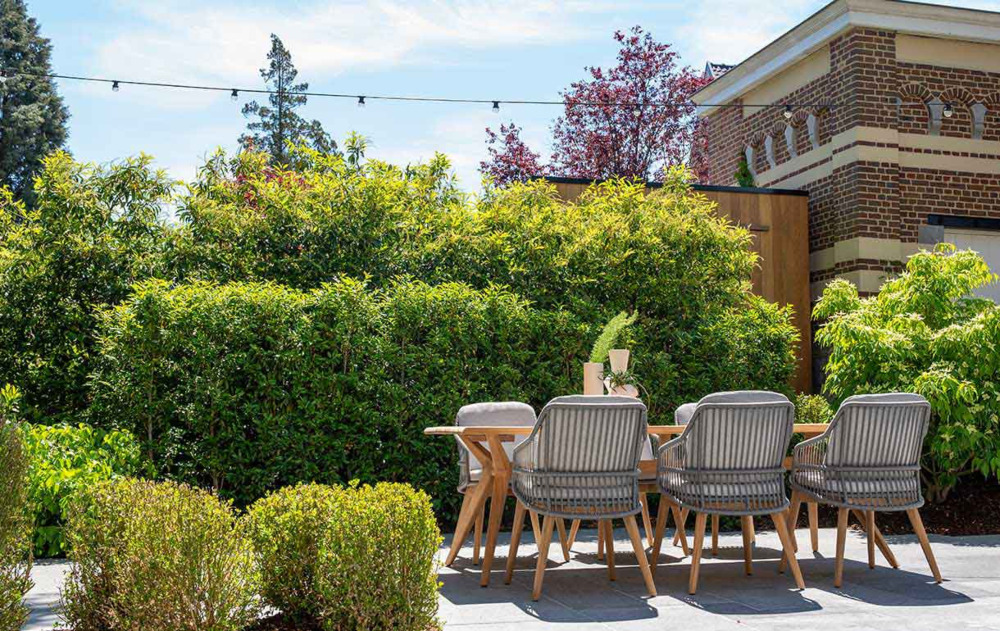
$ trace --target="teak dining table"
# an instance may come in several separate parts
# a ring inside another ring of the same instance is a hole
[[[445,562],[446,567],[452,564],[489,495],[492,499],[491,507],[502,507],[507,497],[511,472],[511,464],[503,447],[503,442],[513,442],[516,436],[529,435],[534,428],[530,426],[439,426],[426,428],[423,434],[437,436],[455,436],[463,443],[482,465],[482,472],[478,483],[469,489],[461,510],[450,549]],[[503,511],[495,508],[490,510],[486,542],[483,552],[481,586],[488,587],[497,538],[500,530]],[[683,433],[686,426],[672,425],[648,426],[648,434],[667,440]],[[794,432],[809,438],[823,434],[829,426],[825,424],[794,424]],[[639,468],[641,473],[647,474],[656,472],[657,464],[655,460],[641,460]],[[785,467],[790,468],[792,459],[786,458]]]

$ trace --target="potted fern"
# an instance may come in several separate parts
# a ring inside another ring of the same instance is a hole
[[[609,393],[636,396],[638,392],[628,370],[629,350],[614,348],[622,332],[636,321],[637,313],[630,314],[622,312],[612,318],[606,325],[593,346],[589,362],[584,364],[584,394],[603,394],[607,385]],[[610,361],[612,371],[606,380],[604,376],[604,361]]]

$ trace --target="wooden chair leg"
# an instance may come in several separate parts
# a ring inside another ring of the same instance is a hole
[[[604,524],[605,554],[605,559],[607,567],[609,579],[611,581],[616,581],[616,575],[614,544],[613,525],[610,519],[603,522]]]
[[[773,521],[778,535],[781,541],[784,553],[792,572],[793,577],[797,586],[800,590],[805,588],[803,578],[797,561],[796,554],[786,520],[784,512],[778,512],[771,515]]]
[[[875,514],[874,510],[865,511],[865,530],[867,534],[866,538],[867,544],[868,561],[869,569],[875,569]]]
[[[677,523],[675,535],[672,544],[676,546],[683,542],[686,537],[685,529],[690,510],[686,508],[680,509],[680,519]],[[687,549],[684,554],[688,554]]]
[[[473,564],[478,566],[480,559],[480,549],[482,544],[483,534],[483,528],[486,511],[486,502],[484,501],[481,509],[476,516],[474,532],[473,551]]]
[[[800,513],[802,501],[802,497],[797,491],[793,491],[790,503],[787,522],[793,545],[793,550],[798,551],[796,531],[798,519]],[[779,564],[779,573],[784,573],[788,562],[787,556],[783,554]]]
[[[581,524],[581,520],[577,519],[572,520],[568,538],[567,547],[571,550],[574,544]]]
[[[653,529],[648,508],[648,493],[640,493],[641,512],[643,521],[643,525],[648,545],[651,547],[653,544]]]
[[[704,513],[696,513],[695,522],[694,543],[692,551],[692,561],[689,580],[689,595],[696,595],[698,581],[704,540],[706,521],[707,515]]]
[[[542,529],[539,524],[539,519],[537,513],[534,511],[529,511],[530,522],[532,527],[532,531],[535,539],[536,545],[537,547],[540,543]]]
[[[713,514],[711,519],[712,537],[712,549],[711,553],[713,557],[718,557],[718,542],[719,530],[720,516],[716,514]]]
[[[899,564],[876,524],[875,527],[875,543],[888,563],[895,569],[899,569]],[[865,529],[865,532],[868,533],[866,521],[863,513],[859,510],[853,508],[852,514]]]
[[[605,546],[604,521],[598,521],[598,543],[597,558],[599,561],[604,559],[605,556],[604,551]]]
[[[752,517],[748,516],[741,516],[741,523],[745,572],[747,576],[752,576],[752,565],[753,549],[752,540],[753,532]]]
[[[655,597],[657,593],[651,572],[646,557],[646,552],[642,542],[635,516],[631,515],[624,517],[625,525],[629,535],[648,593],[650,597]]]
[[[665,530],[666,524],[670,509],[666,498],[661,496],[658,511],[655,528],[654,542],[652,548],[650,562],[652,575],[655,575]]]
[[[809,523],[812,551],[815,553],[819,551],[818,514],[818,502],[807,502],[808,517]]]
[[[518,549],[524,523],[525,506],[520,501],[516,501],[516,506],[514,520],[506,566],[506,570],[504,582],[509,585],[511,583]]]
[[[539,554],[535,573],[532,598],[535,601],[539,600],[541,592],[548,556],[548,551],[553,531],[555,519],[549,515],[545,515],[541,532],[539,539]]]
[[[914,509],[908,509],[907,513],[914,531],[917,536],[931,570],[934,578],[937,583],[942,583],[942,578],[927,536],[920,516],[918,510]]]
[[[690,549],[688,545],[685,529],[686,513],[676,505],[671,508],[674,520],[676,532],[675,535],[675,543],[679,536],[684,555],[686,556],[690,555]]]
[[[837,533],[837,543],[835,563],[835,569],[834,586],[840,588],[842,585],[844,558],[848,519],[848,508],[838,508]]]
[[[567,531],[565,526],[565,522],[563,518],[556,518],[556,526],[558,530],[558,534],[565,562],[570,562],[570,556],[569,543]]]
[[[445,562],[445,566],[449,566],[453,563],[459,552],[474,523],[481,502],[485,502],[484,496],[489,492],[491,478],[487,478],[466,491],[453,538],[451,548]]]

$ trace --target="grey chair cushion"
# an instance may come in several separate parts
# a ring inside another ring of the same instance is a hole
[[[727,403],[756,403],[785,402],[789,401],[787,397],[779,393],[767,391],[733,391],[714,393],[705,396],[698,402],[699,404],[708,403],[720,404]]]
[[[674,419],[676,425],[687,425],[693,416],[697,407],[697,403],[684,403],[675,410]]]
[[[856,395],[849,397],[843,401],[842,405],[851,403],[923,403],[927,400],[920,395],[909,393],[884,393],[882,394],[872,394]]]
[[[455,424],[461,426],[534,426],[536,419],[534,410],[530,405],[519,402],[485,402],[465,405],[457,412]],[[477,482],[481,476],[482,465],[458,439],[460,455],[460,483],[459,490],[463,491],[470,483]],[[524,435],[515,437],[514,442],[503,443],[504,449],[507,453],[508,458],[512,457],[514,446],[528,437]]]

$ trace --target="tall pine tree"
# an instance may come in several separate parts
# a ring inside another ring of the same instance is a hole
[[[28,16],[24,0],[0,0],[0,105],[0,184],[9,187],[16,196],[31,204],[33,200],[33,180],[43,157],[64,144],[67,135],[66,124],[68,112],[56,90],[53,80],[45,75],[51,73],[50,59],[51,47],[49,40],[40,36],[38,22]]]
[[[242,112],[245,117],[258,117],[247,125],[248,132],[239,139],[244,148],[250,148],[270,154],[273,164],[289,164],[288,143],[305,143],[317,150],[327,153],[337,152],[337,145],[325,131],[318,120],[306,121],[294,111],[307,102],[307,97],[299,93],[309,90],[307,82],[295,83],[298,72],[293,65],[290,53],[276,35],[271,34],[271,49],[268,55],[269,65],[259,71],[269,89],[275,92],[269,96],[269,106],[252,101],[244,106]]]

